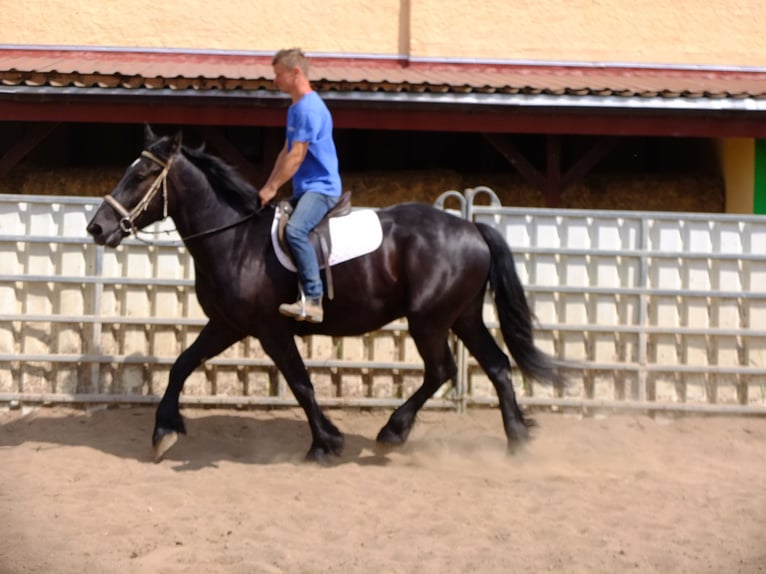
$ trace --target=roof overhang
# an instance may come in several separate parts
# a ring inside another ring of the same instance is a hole
[[[394,129],[523,133],[562,133],[744,137],[766,137],[766,72],[759,70],[666,69],[595,66],[533,66],[528,64],[416,62],[390,58],[312,57],[312,84],[333,109],[336,126],[343,128]],[[134,122],[210,125],[282,126],[287,99],[273,88],[269,55],[32,50],[0,50],[0,120],[39,121]]]

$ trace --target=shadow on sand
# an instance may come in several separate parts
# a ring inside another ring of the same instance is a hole
[[[301,465],[312,440],[307,422],[292,411],[208,411],[195,409],[191,417],[184,410],[187,431],[165,455],[160,464],[171,464],[175,469],[187,471],[214,466],[226,461],[247,464],[263,465],[284,463]],[[154,410],[150,406],[92,410],[38,408],[27,414],[16,411],[0,414],[0,448],[26,445],[38,451],[64,446],[91,448],[113,456],[154,464],[150,436],[153,428]],[[344,453],[339,457],[329,457],[330,465],[353,464],[385,465],[390,461],[384,452],[380,451],[374,439],[356,434],[345,433],[340,423],[339,426],[345,437]]]

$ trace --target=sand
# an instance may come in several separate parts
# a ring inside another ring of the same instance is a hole
[[[374,437],[389,415],[383,411],[327,411],[347,437],[346,452],[329,468],[301,462],[310,442],[303,414],[296,410],[184,410],[189,431],[158,465],[153,462],[149,441],[154,411],[147,407],[83,410],[58,407],[0,411],[0,572],[5,573],[386,573],[622,573],[766,573],[766,418],[701,417],[653,418],[642,414],[587,418],[559,413],[538,413],[535,438],[520,456],[508,457],[497,410],[473,410],[466,415],[434,411],[422,413],[406,447],[390,454],[376,454]]]

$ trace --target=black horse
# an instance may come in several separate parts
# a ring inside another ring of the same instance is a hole
[[[325,320],[319,324],[298,321],[279,315],[279,304],[296,300],[298,289],[297,277],[277,260],[270,233],[275,207],[259,204],[257,192],[223,161],[201,150],[181,146],[181,135],[157,137],[147,125],[145,148],[89,222],[87,230],[98,244],[115,247],[131,233],[169,215],[195,261],[196,295],[209,320],[192,345],[179,356],[169,372],[169,383],[157,409],[152,441],[158,461],[186,428],[179,410],[179,397],[186,379],[195,368],[246,336],[256,337],[282,374],[307,416],[313,440],[306,458],[324,463],[328,454],[340,454],[345,439],[317,403],[311,382],[293,337],[314,334],[351,336],[373,331],[398,318],[406,316],[411,335],[424,362],[424,379],[420,388],[395,410],[376,438],[381,445],[403,445],[411,431],[417,412],[442,384],[456,376],[457,369],[448,341],[450,329],[460,338],[490,378],[497,393],[510,452],[528,440],[532,421],[524,416],[517,403],[510,379],[511,364],[482,321],[482,307],[488,283],[493,288],[503,337],[516,364],[527,377],[562,386],[553,361],[533,343],[532,317],[510,250],[501,234],[485,224],[468,222],[429,205],[412,203],[394,206],[378,211],[384,238],[378,250],[332,267],[336,298],[325,302]]]

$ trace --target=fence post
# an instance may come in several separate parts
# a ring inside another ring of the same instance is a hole
[[[93,314],[95,319],[92,324],[92,348],[89,354],[92,356],[100,356],[102,347],[102,323],[100,319],[102,314],[103,294],[104,289],[103,278],[103,263],[105,248],[99,245],[95,247],[95,257],[93,277],[95,278],[93,296]],[[90,388],[90,392],[97,394],[101,393],[100,377],[101,367],[101,362],[97,360],[93,360],[91,364],[90,375],[91,379]]]
[[[641,236],[638,242],[638,247],[640,251],[638,279],[640,292],[638,326],[639,324],[639,346],[638,369],[638,399],[641,403],[647,400],[647,384],[648,342],[647,328],[649,327],[648,306],[649,273],[648,269],[649,231],[649,224],[647,218],[642,218],[640,228]]]

